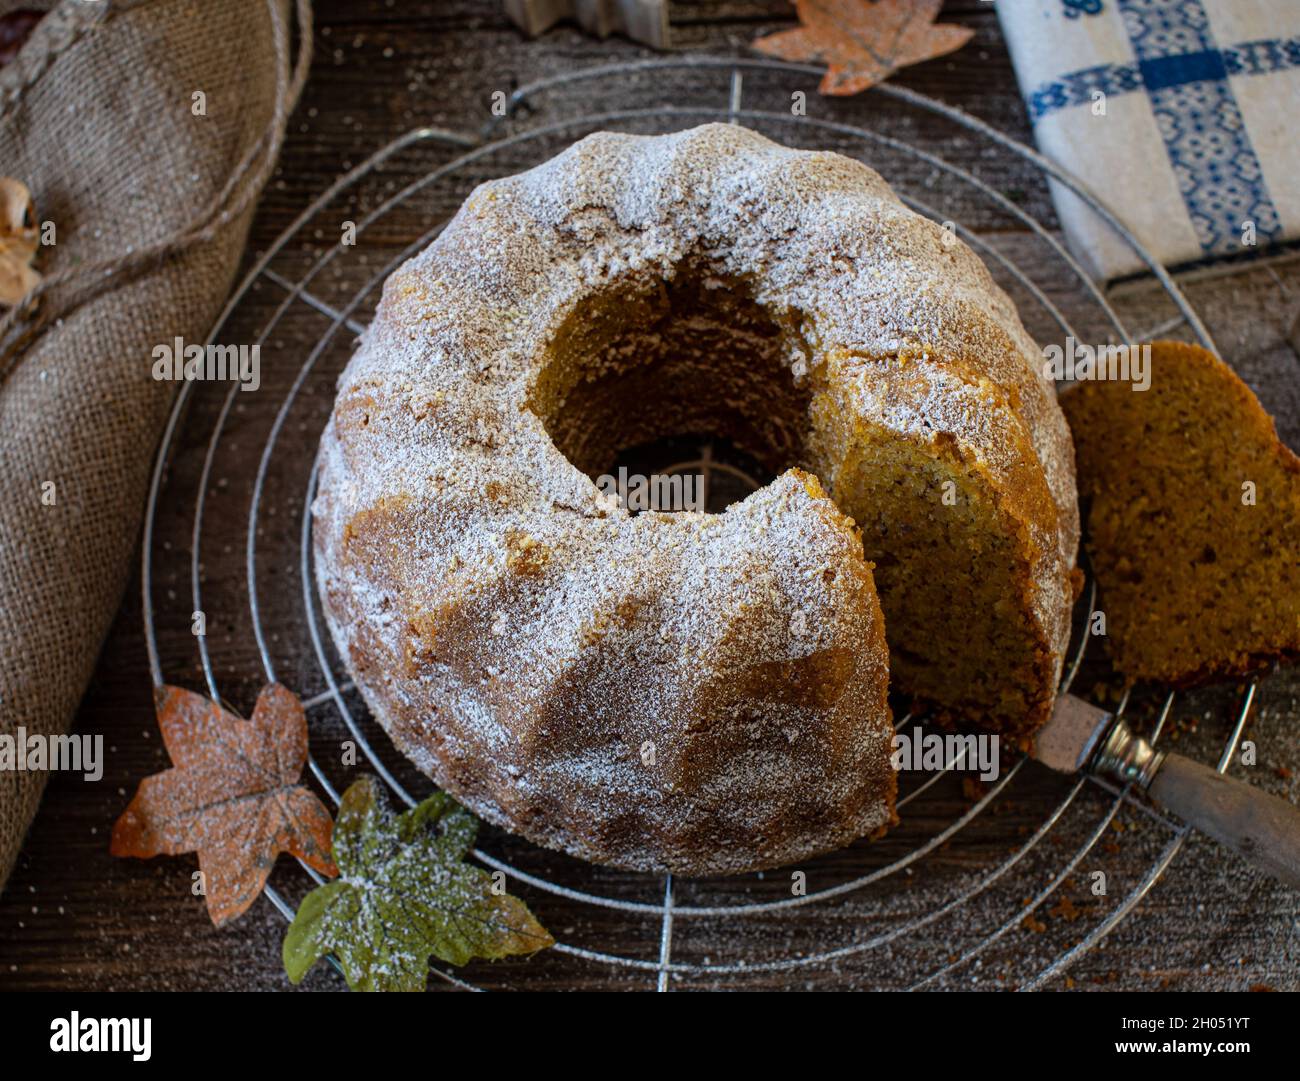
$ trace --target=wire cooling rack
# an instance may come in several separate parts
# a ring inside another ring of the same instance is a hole
[[[915,92],[887,84],[850,103],[816,96],[817,68],[768,60],[692,57],[599,67],[544,79],[499,96],[497,112],[477,136],[419,127],[347,170],[257,259],[219,319],[209,341],[260,346],[263,386],[251,395],[232,385],[185,383],[168,422],[149,494],[142,564],[144,626],[154,683],[203,681],[211,698],[248,706],[262,683],[277,680],[299,693],[309,713],[314,781],[332,803],[360,769],[376,773],[408,806],[431,791],[371,720],[323,630],[311,569],[310,518],[317,441],[333,402],[333,386],[392,269],[431,242],[476,182],[534,165],[587,133],[605,128],[653,134],[717,120],[744,124],[786,144],[839,150],[877,168],[912,209],[950,226],[985,259],[1038,340],[1135,341],[1136,336],[1056,237],[1043,185],[1037,192],[1003,191],[1007,163],[1020,159],[1075,193],[1144,260],[1165,291],[1168,322],[1184,322],[1211,349],[1206,328],[1165,271],[1109,211],[1061,169],[983,122]],[[434,964],[434,982],[469,989],[512,987],[1045,987],[1053,983],[1133,911],[1178,853],[1188,829],[1098,777],[1056,778],[1019,758],[988,785],[973,783],[957,764],[900,779],[900,828],[878,843],[861,843],[801,866],[807,892],[793,892],[789,871],[711,880],[679,880],[596,868],[485,827],[472,858],[507,877],[559,942],[531,960],[474,965],[454,973]],[[923,113],[979,147],[980,176],[919,145],[916,122]],[[1144,872],[1102,895],[1079,884],[1104,864],[1117,836]],[[287,920],[316,872],[283,863],[265,894]],[[1092,589],[1076,611],[1076,635],[1063,680],[1067,688],[1085,664]],[[1237,747],[1256,690],[1252,683],[1235,711],[1217,766],[1223,771]],[[1153,739],[1164,733],[1175,701],[1168,693],[1154,711]],[[640,107],[593,112],[614,90]],[[699,461],[678,464],[708,473],[715,464],[707,447]],[[1037,918],[1064,903],[1074,915],[1069,921]],[[342,740],[356,746],[358,765],[339,761]],[[188,635],[197,611],[205,612],[206,633]]]

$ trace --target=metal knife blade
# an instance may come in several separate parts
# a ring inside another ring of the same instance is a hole
[[[1036,736],[1031,752],[1031,756],[1054,770],[1071,773],[1082,770],[1089,762],[1115,720],[1114,715],[1072,695],[1066,694],[1058,697],[1052,716]]]

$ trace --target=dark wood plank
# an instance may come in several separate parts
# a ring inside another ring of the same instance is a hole
[[[138,584],[129,592],[77,718],[77,731],[103,734],[110,749],[105,780],[96,785],[56,776],[0,905],[0,988],[288,988],[278,961],[283,921],[264,901],[230,929],[215,932],[189,886],[194,860],[116,861],[107,856],[108,832],[139,778],[166,764],[153,723]],[[335,177],[407,130],[425,124],[476,134],[488,123],[490,94],[561,73],[654,55],[624,40],[597,42],[566,26],[528,43],[508,24],[495,3],[470,0],[321,0],[313,75],[254,226],[249,255],[265,249]],[[1090,784],[1012,871],[955,911],[879,949],[792,971],[672,981],[679,987],[902,987],[948,963],[1005,924],[1006,934],[942,985],[1004,987],[1049,964],[1137,888],[1168,840],[1167,830],[1125,807],[1046,908],[1022,924],[1023,902],[1046,886],[1111,810],[1111,798]],[[1070,984],[1087,988],[1300,987],[1300,937],[1293,896],[1194,838],[1132,916],[1070,971]],[[1029,765],[969,828],[884,887],[804,911],[802,918],[678,919],[673,958],[698,964],[816,952],[857,941],[938,908],[1016,853],[1069,791],[1061,780]],[[205,503],[217,540],[204,548],[201,576],[213,663],[223,696],[248,709],[264,676],[249,621],[242,546],[251,470],[280,396],[327,321],[299,305],[268,339],[268,387],[232,419]],[[333,344],[293,410],[266,494],[261,592],[267,638],[280,678],[306,693],[323,686],[303,628],[296,550],[303,472],[349,344],[345,334]],[[1286,439],[1300,444],[1295,351],[1287,342],[1300,275],[1286,265],[1225,283],[1188,284],[1225,352],[1279,416]],[[155,573],[160,653],[168,680],[201,689],[204,678],[188,627],[189,529],[203,451],[217,402],[206,395],[189,414],[159,517]],[[1105,334],[1105,322],[1062,265],[1015,218],[932,167],[881,151],[881,166],[899,190],[970,226],[1015,262],[1091,335]],[[944,17],[975,28],[973,44],[952,56],[902,72],[896,82],[961,107],[1023,140],[1031,137],[991,5],[965,0],[947,5]],[[1037,220],[1055,221],[1045,187],[1033,169],[940,119],[909,113],[876,96],[828,103],[812,97],[809,115],[881,129],[982,177]],[[792,23],[783,0],[711,0],[671,5],[678,50],[748,58],[752,37]],[[522,886],[517,888],[562,940],[637,958],[658,958],[659,918],[586,905]],[[1260,748],[1261,764],[1246,776],[1295,800],[1300,782],[1300,679],[1294,669],[1265,681],[1248,734]],[[902,828],[879,845],[854,848],[815,864],[809,888],[821,888],[901,856],[964,812],[981,791],[946,780],[909,809]],[[344,218],[364,211],[455,154],[431,144],[404,155],[316,219],[274,263],[288,277],[299,277]],[[364,266],[355,260],[324,272],[312,288],[344,299],[464,194],[456,184],[435,187],[366,235]],[[527,962],[472,966],[461,975],[485,987],[654,987],[656,976],[551,953]],[[703,96],[698,72],[603,84],[597,100],[581,84],[538,100],[534,121]],[[490,830],[482,846],[525,870],[606,896],[657,904],[662,885],[549,856]],[[1187,753],[1211,762],[1226,735],[1239,692],[1227,686],[1180,703],[1171,736]],[[759,881],[678,883],[676,903],[704,905],[785,897],[789,879],[772,874]],[[1136,286],[1114,298],[1121,313],[1138,331],[1161,325],[1173,309],[1149,287]],[[313,713],[312,752],[337,781],[341,724]],[[281,297],[266,284],[242,306],[235,333],[254,333]],[[481,176],[533,164],[541,147],[531,146],[483,163]],[[748,107],[778,110],[788,86],[746,85]],[[302,894],[305,877],[286,861],[273,879],[292,899]],[[875,149],[825,131],[820,142],[874,159]],[[1054,332],[1031,298],[1017,295],[1033,331]],[[339,989],[339,978],[320,968],[304,982],[309,989]],[[1093,896],[1088,875],[1099,869],[1108,875],[1108,896]],[[413,788],[421,782],[385,748],[385,760]]]

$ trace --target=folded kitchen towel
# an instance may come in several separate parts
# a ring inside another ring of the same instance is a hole
[[[1300,105],[1300,0],[997,0],[996,6],[1041,152],[1083,181],[1163,264],[1174,265],[1236,254],[1300,236],[1300,140],[1295,137]],[[1145,269],[1130,247],[1081,200],[1061,184],[1053,183],[1053,198],[1070,246],[1095,276],[1106,279]]]

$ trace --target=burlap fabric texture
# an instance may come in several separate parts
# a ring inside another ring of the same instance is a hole
[[[0,172],[22,180],[33,192],[39,220],[54,222],[56,244],[43,249],[38,267],[47,277],[43,293],[0,321],[0,732],[50,734],[67,730],[128,580],[155,449],[178,384],[153,380],[151,350],[177,336],[203,343],[233,282],[257,195],[274,165],[286,119],[305,76],[310,39],[310,6],[303,0],[149,0],[101,3],[66,0],[52,6],[16,59],[0,71]],[[0,770],[0,888],[8,876],[47,779],[41,772]],[[0,12],[35,6],[31,0],[0,0]],[[202,91],[205,115],[196,115],[194,92]]]

